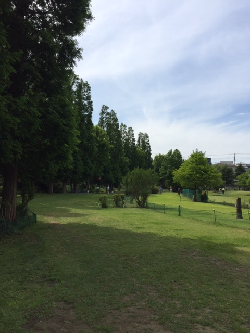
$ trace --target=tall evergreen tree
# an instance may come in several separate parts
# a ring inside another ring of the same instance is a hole
[[[98,125],[105,130],[109,140],[110,147],[109,154],[110,158],[110,162],[108,166],[106,166],[104,174],[104,181],[109,184],[111,188],[116,185],[119,186],[123,175],[128,171],[128,162],[124,154],[122,141],[122,137],[120,129],[119,123],[116,112],[114,110],[108,111],[110,109],[106,106],[103,106],[101,111],[99,120]]]
[[[244,167],[240,162],[236,167],[235,170],[235,175],[236,177],[246,172],[245,168]]]
[[[6,140],[1,140],[0,147],[1,164],[4,181],[2,199],[1,212],[4,219],[12,221],[16,219],[16,191],[18,172],[32,173],[31,166],[27,165],[27,161],[34,161],[39,170],[46,170],[53,177],[57,170],[56,164],[64,163],[71,158],[72,150],[72,145],[75,141],[76,135],[74,118],[75,114],[69,98],[70,92],[70,79],[75,61],[82,54],[74,37],[78,35],[84,30],[86,25],[92,18],[90,10],[90,0],[70,0],[64,3],[59,0],[52,1],[48,0],[35,1],[27,0],[3,0],[0,5],[1,34],[6,38],[6,61],[9,66],[8,54],[12,56],[11,69],[8,74],[9,85],[5,86],[1,94],[7,101],[5,110],[0,115],[0,124],[4,122],[6,126],[2,134]]]
[[[84,182],[89,186],[91,179],[93,176],[93,169],[94,147],[93,125],[92,118],[93,108],[93,104],[91,96],[91,88],[88,82],[83,82],[83,80],[78,80],[76,87],[76,95],[75,102],[78,114],[79,120],[79,137],[78,152],[80,155],[80,161],[77,162],[81,164],[81,172],[79,181]],[[77,164],[73,169],[73,176],[75,173],[75,168],[77,171]]]
[[[128,162],[128,167],[130,171],[134,169],[136,166],[136,147],[134,133],[132,127],[128,127],[125,124],[121,123],[120,128],[122,138],[122,142],[124,154]]]
[[[142,133],[141,131],[138,135],[137,146],[138,166],[138,167],[146,169],[152,168],[152,164],[153,160],[152,159],[152,155],[151,146],[149,141],[149,137],[147,133]]]

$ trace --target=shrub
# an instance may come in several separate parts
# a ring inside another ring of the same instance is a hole
[[[108,208],[107,199],[107,197],[108,196],[104,195],[100,197],[99,200],[101,202],[102,208]]]
[[[151,190],[151,193],[154,194],[158,194],[159,190],[160,189],[156,186],[153,186]]]
[[[116,207],[123,207],[124,199],[124,195],[120,194],[117,194],[113,196],[114,203]]]

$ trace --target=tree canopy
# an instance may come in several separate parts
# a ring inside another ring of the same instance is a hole
[[[222,182],[221,175],[214,166],[209,165],[204,153],[200,151],[196,150],[196,151],[192,153],[190,157],[185,161],[183,163],[179,169],[173,172],[174,177],[173,178],[174,182],[180,183],[182,187],[191,188],[189,189],[194,189],[194,201],[196,201],[196,189],[203,189],[207,187],[213,187],[220,186]]]
[[[154,180],[153,171],[149,169],[147,170],[139,168],[136,168],[125,176],[123,181],[127,191],[137,203],[139,207],[144,208],[146,205],[148,197],[155,182]]]
[[[16,217],[16,198],[17,180],[20,172],[29,174],[30,182],[37,173],[43,174],[52,179],[56,175],[58,168],[68,163],[71,159],[77,135],[75,117],[75,109],[72,103],[72,85],[73,67],[77,59],[81,58],[81,50],[78,46],[75,37],[84,31],[86,25],[92,18],[90,7],[90,0],[70,0],[64,3],[58,0],[29,1],[10,0],[1,2],[0,9],[0,38],[3,43],[1,47],[2,69],[0,81],[4,83],[0,89],[1,97],[0,130],[0,160],[3,177],[3,188],[1,209],[2,217],[7,220],[13,221]]]
[[[159,175],[159,179],[161,186],[165,186],[169,188],[171,185],[174,190],[176,190],[180,185],[174,182],[173,177],[173,171],[179,169],[183,161],[182,155],[178,149],[172,150],[171,148],[166,155],[162,155],[160,154],[155,156],[153,164],[154,171]]]
[[[237,176],[238,182],[239,180],[238,185],[240,187],[242,187],[246,189],[247,187],[249,190],[250,186],[250,170],[248,170],[248,171],[241,174]]]

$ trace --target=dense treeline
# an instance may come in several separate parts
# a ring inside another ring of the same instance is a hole
[[[175,176],[175,171],[181,167],[183,160],[179,150],[170,151],[165,155],[156,155],[153,162],[148,133],[140,132],[136,140],[133,128],[119,122],[116,112],[104,104],[100,111],[98,124],[94,125],[92,120],[93,108],[90,85],[74,74],[74,66],[82,54],[75,37],[81,34],[92,19],[90,8],[90,0],[69,0],[65,2],[58,0],[2,0],[0,6],[0,175],[2,188],[1,211],[1,218],[13,222],[16,218],[16,208],[19,204],[19,211],[25,211],[28,203],[33,197],[37,188],[52,194],[56,188],[65,194],[67,187],[73,192],[88,190],[97,185],[109,186],[110,190],[121,185],[123,177],[133,170],[151,170],[158,186],[176,189],[181,185],[174,179],[182,179]],[[232,174],[225,168],[219,171],[232,182]],[[17,204],[17,189],[20,190],[22,202]],[[243,171],[238,169],[239,174]]]
[[[94,126],[92,121],[93,105],[91,98],[91,89],[88,83],[77,77],[74,73],[75,62],[81,57],[81,51],[75,38],[84,31],[86,26],[92,19],[90,8],[90,0],[70,0],[63,3],[59,0],[41,0],[37,1],[25,0],[2,0],[0,6],[0,136],[0,173],[2,185],[1,215],[3,219],[12,221],[16,220],[17,191],[18,185],[22,195],[22,207],[24,211],[28,202],[34,195],[36,187],[42,188],[47,187],[49,193],[53,193],[54,184],[62,184],[61,189],[65,193],[67,184],[71,184],[71,190],[79,191],[79,186],[88,188],[100,181],[111,186],[119,186],[123,175],[135,167],[151,168],[152,164],[151,151],[148,135],[140,132],[137,143],[135,141],[133,129],[123,124],[119,124],[116,112],[103,105],[98,125]]]

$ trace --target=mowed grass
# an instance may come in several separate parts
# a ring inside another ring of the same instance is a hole
[[[250,191],[246,191],[240,190],[242,191],[234,190],[227,190],[226,189],[225,194],[210,192],[209,193],[209,198],[211,201],[220,202],[226,202],[230,203],[235,204],[237,198],[241,198],[241,200],[242,204],[249,205],[250,208]]]
[[[130,208],[117,208],[99,209],[94,207],[99,195],[76,194],[67,195],[37,195],[29,207],[37,213],[37,224],[22,231],[11,237],[2,239],[0,243],[0,332],[6,333],[11,332],[66,332],[77,333],[104,332],[123,333],[128,332],[205,333],[230,332],[245,333],[250,331],[250,224],[247,219],[240,223],[236,220],[227,225],[193,217],[179,216],[177,209],[167,210],[165,214],[146,209]],[[214,208],[210,204],[194,203],[187,199],[179,198],[175,193],[150,196],[150,202],[163,203],[170,207],[178,207],[180,200],[184,211],[188,209],[198,213],[200,210],[204,216]],[[233,207],[216,205],[216,209],[227,210]]]

